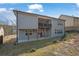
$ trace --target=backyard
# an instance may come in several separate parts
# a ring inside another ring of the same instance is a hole
[[[70,33],[66,33],[65,37],[60,39],[61,38],[57,38],[55,39],[59,39],[61,40],[54,41],[54,39],[50,39],[40,40],[30,42],[17,44],[15,44],[11,41],[15,41],[14,40],[10,41],[12,40],[8,40],[8,38],[5,39],[7,39],[7,43],[6,43],[2,45],[0,45],[0,55],[3,56],[22,56],[20,55],[25,56],[71,56],[75,55],[75,56],[79,55],[79,33],[75,32],[68,32]],[[15,35],[10,37],[13,37],[11,38],[15,37]],[[8,43],[11,42],[13,43]]]

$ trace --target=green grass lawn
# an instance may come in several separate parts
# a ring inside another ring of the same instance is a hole
[[[74,54],[73,51],[77,52],[78,51],[73,48],[69,46],[68,45],[68,50],[66,46],[67,45],[69,44],[65,43],[66,42],[70,41],[70,40],[73,36],[79,34],[77,33],[66,33],[65,37],[60,40],[62,41],[54,41],[54,39],[50,39],[40,40],[30,42],[18,44],[17,45],[9,44],[11,45],[7,45],[3,44],[5,45],[0,45],[0,55],[7,55],[5,56],[10,55],[15,56],[16,55],[20,55],[33,56],[46,56],[59,55],[72,55],[73,52],[73,55],[77,55],[79,54],[77,53]],[[35,50],[33,53],[32,50]],[[57,38],[58,40],[60,39],[58,38]],[[66,48],[66,49],[65,50],[65,48]],[[70,49],[71,49],[71,50],[70,51]],[[66,50],[68,51],[65,51]],[[71,52],[72,52],[72,53],[71,54]]]

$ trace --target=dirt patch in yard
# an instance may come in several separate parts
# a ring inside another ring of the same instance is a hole
[[[6,44],[14,44],[16,40],[16,35],[8,35],[4,37],[3,43]]]

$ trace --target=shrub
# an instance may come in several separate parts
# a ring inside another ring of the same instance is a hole
[[[36,50],[37,49],[33,48],[29,51],[31,52],[35,52]]]
[[[57,40],[56,40],[54,41],[53,42],[53,43],[57,43]]]

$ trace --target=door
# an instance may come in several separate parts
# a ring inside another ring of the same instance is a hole
[[[3,44],[3,35],[1,35],[0,38],[0,44]]]

